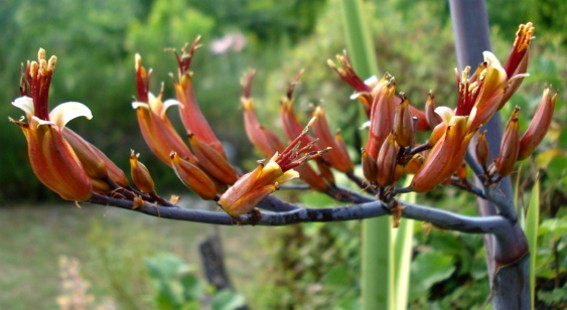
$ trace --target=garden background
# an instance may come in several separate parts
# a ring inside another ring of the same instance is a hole
[[[7,117],[19,118],[19,112],[9,103],[18,96],[20,64],[34,57],[39,46],[59,57],[50,98],[52,105],[71,100],[85,103],[93,110],[94,120],[73,122],[72,127],[126,169],[131,147],[141,153],[162,193],[182,194],[187,207],[204,207],[182,185],[170,170],[150,154],[139,132],[131,101],[136,92],[134,81],[134,54],[139,51],[147,67],[154,68],[152,91],[157,92],[162,81],[171,82],[168,74],[176,69],[173,55],[163,51],[167,47],[179,48],[201,34],[203,48],[197,52],[193,65],[196,95],[215,132],[232,151],[234,162],[250,169],[260,157],[245,137],[240,106],[240,77],[249,67],[258,71],[253,90],[262,123],[281,131],[278,119],[279,102],[289,82],[302,67],[305,72],[296,94],[298,108],[307,112],[311,103],[324,101],[333,128],[341,128],[346,140],[354,139],[358,126],[352,125],[357,116],[348,108],[350,91],[325,63],[347,47],[339,0],[293,1],[257,0],[202,1],[190,0],[56,1],[8,0],[0,2],[0,99],[0,114],[5,120],[0,126],[0,309],[56,308],[62,297],[73,295],[63,284],[88,282],[91,305],[115,306],[120,309],[151,309],[161,301],[156,265],[169,265],[194,276],[196,292],[208,293],[198,252],[198,243],[216,228],[207,225],[162,220],[99,206],[63,203],[36,180],[27,161],[25,141],[19,129],[7,121]],[[537,30],[530,61],[530,75],[508,108],[518,105],[525,111],[534,111],[545,83],[551,84],[560,94],[551,131],[532,161],[522,163],[516,187],[522,207],[528,204],[533,181],[538,174],[542,182],[540,238],[536,273],[539,304],[565,305],[567,274],[567,166],[566,95],[564,88],[567,72],[567,5],[562,1],[521,1],[487,0],[493,50],[498,57],[507,57],[518,24],[533,21]],[[254,309],[296,306],[303,308],[357,308],[358,292],[360,222],[297,225],[283,228],[220,227],[229,272],[239,295],[226,297],[237,304],[244,300]],[[443,1],[384,0],[364,2],[364,13],[374,41],[379,69],[377,76],[390,71],[415,106],[422,107],[431,88],[441,98],[456,102],[454,70],[456,62],[448,3]],[[482,305],[488,293],[481,236],[455,233],[416,224],[414,259],[411,271],[410,303],[416,308],[465,308]],[[438,190],[420,198],[431,204],[475,214],[475,200],[458,192]],[[324,206],[332,201],[315,193],[286,198],[316,206]],[[73,263],[60,263],[62,257],[75,258],[81,263],[80,277],[61,279],[61,275],[73,269]],[[165,98],[174,97],[173,88],[165,86]]]

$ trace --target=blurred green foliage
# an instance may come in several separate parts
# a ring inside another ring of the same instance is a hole
[[[174,95],[168,73],[177,71],[174,56],[164,52],[164,48],[180,48],[201,33],[204,48],[198,52],[192,68],[195,72],[196,94],[204,112],[219,136],[237,149],[241,158],[251,154],[242,127],[239,106],[240,91],[239,78],[247,67],[279,65],[279,49],[309,34],[315,23],[318,12],[325,2],[321,0],[307,2],[298,0],[282,3],[270,0],[260,1],[237,0],[229,1],[136,0],[114,1],[107,0],[79,2],[73,1],[5,0],[0,5],[0,40],[5,43],[0,46],[0,80],[4,86],[0,89],[0,96],[4,103],[0,107],[0,115],[17,119],[21,114],[8,103],[19,95],[18,87],[20,64],[28,59],[34,60],[39,47],[46,49],[48,55],[56,54],[59,59],[50,94],[51,108],[64,101],[78,101],[87,104],[93,111],[94,119],[88,122],[84,120],[75,121],[69,125],[100,148],[124,169],[128,170],[128,149],[133,148],[142,153],[143,159],[151,170],[161,192],[185,191],[173,173],[151,155],[139,133],[135,115],[130,104],[135,93],[134,80],[134,53],[141,53],[146,67],[154,68],[152,91],[157,94],[163,81],[166,85],[165,93],[168,98]],[[25,140],[17,127],[5,121],[0,123],[0,160],[3,164],[0,174],[0,201],[36,200],[57,198],[36,181],[27,161]],[[229,31],[242,32],[249,42],[243,51],[213,55],[208,48],[211,41],[223,35]]]
[[[239,79],[245,68],[254,67],[259,71],[252,92],[258,99],[258,111],[265,126],[280,130],[278,103],[288,83],[302,67],[306,70],[296,94],[296,108],[307,120],[311,104],[326,104],[332,129],[341,129],[350,145],[355,145],[357,126],[352,126],[355,115],[344,115],[345,107],[356,103],[349,99],[350,89],[325,65],[325,61],[346,47],[337,0],[300,1],[248,0],[183,1],[179,0],[72,1],[6,0],[0,3],[0,63],[1,97],[0,116],[18,118],[20,113],[9,104],[18,94],[19,64],[27,59],[33,59],[39,46],[60,57],[51,94],[52,107],[61,102],[72,100],[87,103],[96,117],[91,121],[77,120],[70,125],[127,170],[129,147],[142,152],[142,160],[150,167],[160,191],[183,190],[173,174],[152,156],[141,138],[130,103],[135,93],[133,59],[136,52],[141,52],[146,67],[154,68],[152,90],[155,94],[164,80],[166,97],[173,96],[169,74],[176,71],[173,55],[162,52],[165,47],[179,48],[201,33],[204,45],[193,62],[197,98],[219,137],[233,145],[240,160],[254,154],[245,138],[239,108]],[[270,270],[254,289],[257,293],[255,304],[271,307],[305,306],[356,309],[359,292],[359,222],[326,225],[310,224],[282,229],[268,241],[270,247],[278,246],[280,250],[258,267]],[[439,104],[453,105],[456,99],[453,68],[456,64],[448,4],[444,1],[385,0],[365,3],[365,10],[378,56],[378,77],[387,71],[396,76],[399,91],[405,91],[413,105],[423,107],[429,89],[435,90]],[[525,206],[537,169],[542,173],[542,220],[538,242],[537,283],[539,306],[565,304],[567,241],[565,235],[567,188],[567,146],[566,111],[567,93],[562,91],[559,98],[551,131],[533,159],[522,165],[519,206]],[[481,237],[436,230],[417,223],[410,302],[413,308],[463,308],[481,305],[489,292]],[[502,115],[505,119],[514,105],[522,107],[521,127],[525,128],[539,101],[545,83],[561,90],[567,78],[565,19],[567,4],[560,0],[515,2],[499,0],[488,0],[487,4],[491,23],[493,51],[502,59],[508,54],[518,23],[535,21],[537,38],[534,42],[529,70],[531,74]],[[23,199],[42,200],[56,197],[36,181],[27,161],[25,141],[18,128],[6,122],[0,122],[0,202]],[[147,286],[147,279],[143,279],[145,267],[138,253],[153,254],[150,244],[141,251],[120,252],[109,243],[114,240],[95,224],[90,239],[92,254],[109,275],[107,286],[116,285],[115,296],[127,308],[130,297],[139,294],[139,286],[127,287],[120,283],[124,270],[139,272],[141,282]],[[453,191],[436,191],[426,197],[432,205],[475,215],[475,203],[470,197]],[[214,55],[208,49],[209,42],[229,32],[243,32],[249,43],[243,51]],[[314,194],[304,197],[306,203],[321,206],[329,203],[328,198]],[[132,233],[121,242],[134,242]]]

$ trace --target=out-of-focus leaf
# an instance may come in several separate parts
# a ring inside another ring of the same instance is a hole
[[[344,265],[338,265],[334,267],[323,277],[322,282],[325,286],[332,286],[336,288],[344,287],[345,283],[349,282],[351,277],[349,269]]]
[[[565,154],[560,149],[552,148],[544,151],[538,154],[535,159],[538,168],[544,169],[548,167],[554,158],[558,157],[565,157]]]
[[[439,251],[432,250],[419,254],[413,262],[410,270],[411,274],[410,293],[410,298],[412,299],[422,294],[426,293],[431,286],[438,282],[448,278],[455,271],[455,267],[453,263],[453,256]]]
[[[212,301],[212,310],[231,310],[236,309],[245,305],[245,298],[240,294],[236,292],[229,290],[221,290],[215,295]]]

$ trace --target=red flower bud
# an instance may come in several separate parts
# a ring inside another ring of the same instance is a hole
[[[517,106],[513,112],[503,134],[503,137],[501,142],[499,154],[495,160],[491,169],[491,173],[497,172],[501,176],[507,176],[512,172],[518,157],[520,145],[519,141],[518,124],[519,109]]]
[[[538,145],[541,143],[550,126],[555,104],[558,93],[551,94],[550,88],[546,88],[543,93],[543,95],[539,105],[527,129],[522,136],[520,142],[520,148],[518,156],[518,160],[522,160],[530,156]]]
[[[146,166],[142,163],[138,161],[139,155],[134,152],[134,150],[131,150],[130,160],[131,172],[131,176],[134,183],[138,189],[144,193],[153,194],[155,193],[155,185],[153,179],[150,174]]]

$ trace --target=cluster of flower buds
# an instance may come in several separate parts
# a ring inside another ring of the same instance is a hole
[[[305,132],[294,111],[293,91],[302,73],[301,71],[289,85],[285,96],[281,99],[280,111],[282,123],[286,135],[289,140],[295,140],[298,136],[302,145],[308,145],[317,150],[329,150],[315,159],[316,168],[308,165],[302,165],[296,168],[299,173],[299,177],[315,190],[326,193],[336,184],[331,168],[344,173],[352,173],[354,165],[349,156],[344,141],[339,133],[333,136],[327,123],[323,107],[317,107],[312,114],[311,125],[314,137]],[[242,78],[243,94],[240,102],[243,109],[245,128],[250,141],[268,158],[274,153],[283,151],[284,145],[276,134],[260,124],[256,116],[254,106],[254,100],[251,96],[251,86],[254,72],[250,71]]]
[[[15,99],[12,104],[24,111],[26,117],[19,120],[9,119],[21,128],[27,141],[29,159],[33,171],[39,180],[46,186],[66,200],[81,201],[89,199],[94,192],[107,193],[117,186],[127,186],[127,181],[123,172],[98,149],[71,130],[66,128],[66,124],[72,119],[83,116],[91,120],[92,114],[86,105],[76,102],[68,102],[60,104],[49,112],[48,100],[49,90],[53,73],[57,62],[57,56],[52,56],[47,60],[45,50],[39,49],[37,61],[28,61],[26,65],[22,67],[22,74],[20,82],[21,97]]]
[[[435,107],[434,94],[430,93],[423,112],[411,106],[405,94],[400,93],[396,96],[396,83],[394,78],[387,73],[381,80],[373,77],[363,81],[356,73],[346,53],[337,56],[338,65],[329,59],[328,65],[335,70],[343,80],[352,86],[355,92],[352,97],[357,99],[362,103],[369,118],[368,140],[362,151],[362,165],[365,178],[380,190],[393,188],[403,174],[415,174],[409,190],[420,192],[432,191],[439,184],[465,179],[467,174],[464,159],[470,142],[480,129],[495,113],[501,109],[518,88],[526,74],[529,50],[534,28],[530,22],[519,27],[513,48],[504,67],[497,59],[491,52],[484,52],[484,62],[480,64],[475,72],[469,77],[470,67],[466,67],[461,74],[457,73],[459,98],[455,109],[443,106]],[[479,134],[476,150],[478,162],[485,168],[487,183],[493,183],[512,172],[516,161],[527,158],[542,140],[549,127],[556,97],[546,87],[542,101],[528,129],[521,139],[518,134],[518,109],[514,112],[507,126],[502,142],[500,154],[488,168],[488,148],[484,133]],[[415,132],[432,129],[428,140],[420,145],[415,143]]]
[[[174,84],[176,99],[163,100],[163,86],[157,96],[149,91],[151,71],[144,68],[140,54],[135,56],[137,100],[133,102],[142,136],[153,154],[174,171],[182,182],[203,199],[214,200],[233,218],[253,211],[256,204],[290,180],[300,178],[314,190],[329,194],[336,190],[334,172],[343,173],[383,200],[389,200],[395,193],[405,190],[420,192],[432,191],[438,184],[466,184],[467,168],[464,159],[471,141],[477,141],[474,149],[478,165],[482,167],[486,184],[494,183],[513,172],[515,163],[530,156],[545,135],[550,125],[557,94],[546,88],[536,113],[524,134],[520,136],[518,123],[519,109],[514,110],[507,124],[497,157],[491,160],[485,132],[479,132],[481,127],[499,111],[518,88],[526,74],[530,44],[534,29],[531,23],[520,26],[513,48],[504,67],[491,52],[484,52],[484,60],[472,75],[470,67],[456,73],[459,98],[456,107],[436,106],[434,94],[430,92],[423,111],[413,106],[404,92],[396,92],[396,79],[387,73],[380,79],[374,77],[364,80],[357,75],[346,53],[337,56],[338,65],[329,59],[328,64],[346,82],[354,88],[353,98],[361,102],[368,117],[367,140],[361,152],[362,170],[367,183],[354,176],[354,166],[340,132],[331,133],[324,106],[315,107],[306,126],[302,126],[294,109],[293,93],[302,71],[290,83],[280,105],[280,115],[288,145],[260,123],[256,115],[251,90],[254,72],[250,71],[242,79],[243,93],[241,100],[246,132],[250,140],[267,160],[261,161],[253,171],[240,176],[228,160],[222,145],[202,113],[195,98],[190,67],[195,51],[199,48],[199,38],[183,48],[181,54],[174,51],[178,66],[178,74]],[[47,60],[44,49],[40,49],[37,61],[28,62],[23,68],[20,86],[21,96],[11,103],[25,112],[25,116],[18,120],[9,119],[21,128],[27,141],[29,158],[33,171],[42,183],[65,199],[75,201],[89,200],[95,195],[125,198],[131,200],[135,209],[147,201],[165,205],[171,204],[157,195],[154,182],[146,166],[138,160],[140,155],[132,151],[130,155],[131,177],[134,186],[130,186],[124,172],[97,148],[66,126],[67,122],[79,116],[93,118],[90,109],[78,102],[65,102],[49,112],[48,105],[49,87],[57,59],[54,55]],[[180,136],[167,116],[167,108],[177,106],[186,136]],[[399,179],[408,174],[414,175],[410,186],[405,189],[395,188]],[[417,142],[425,135],[416,133],[431,130],[424,142]]]
[[[293,169],[302,165],[309,160],[320,158],[331,149],[329,148],[312,151],[314,145],[310,143],[302,147],[302,141],[315,119],[314,117],[307,126],[281,153],[277,152],[267,162],[261,161],[256,169],[244,175],[219,198],[219,205],[230,215],[236,218],[241,215],[247,213],[252,212],[257,203],[276,190],[282,184],[299,177],[299,173]]]

